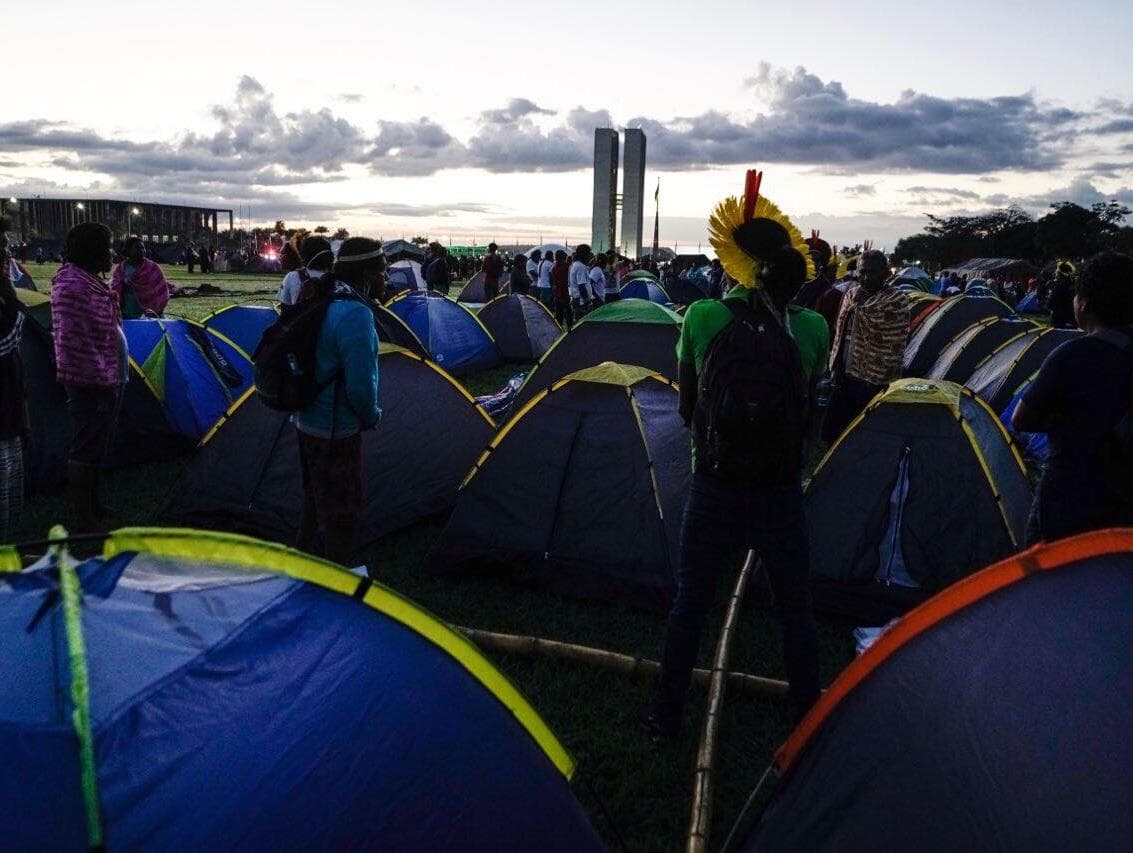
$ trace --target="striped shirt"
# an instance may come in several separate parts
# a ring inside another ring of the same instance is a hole
[[[894,289],[885,289],[872,294],[855,284],[845,295],[839,312],[831,361],[832,370],[841,354],[846,375],[874,385],[884,385],[901,377],[904,351],[907,343],[909,320],[909,304],[907,295]]]

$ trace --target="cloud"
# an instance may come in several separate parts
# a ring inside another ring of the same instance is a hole
[[[979,200],[983,197],[978,193],[970,190],[965,190],[957,188],[947,187],[918,186],[907,187],[906,192],[923,196],[933,196],[967,200]]]
[[[1133,132],[1133,118],[1129,119],[1119,119],[1108,122],[1097,128],[1093,133],[1100,134],[1120,134]]]
[[[858,184],[846,188],[845,193],[852,197],[871,197],[876,195],[876,186],[868,184]]]
[[[358,93],[345,93],[338,96],[337,100],[346,103],[359,103],[365,100],[365,95]]]
[[[493,209],[491,206],[477,203],[459,202],[454,203],[431,205],[418,205],[394,203],[387,203],[372,205],[371,210],[376,213],[384,215],[409,218],[432,217],[449,217],[462,213],[488,213]]]

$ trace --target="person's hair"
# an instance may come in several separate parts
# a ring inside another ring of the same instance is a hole
[[[89,272],[100,273],[104,271],[107,253],[113,242],[112,233],[106,225],[96,222],[84,222],[76,225],[69,230],[65,238],[64,251],[64,260]]]
[[[527,257],[523,253],[519,253],[513,257],[513,265],[527,262]]]
[[[566,251],[561,249],[556,251],[554,255],[555,261],[560,262],[565,262],[568,257]]]
[[[293,242],[289,241],[285,243],[280,251],[279,258],[280,266],[283,271],[288,272],[298,269],[302,264],[302,259],[297,248]]]
[[[1108,326],[1121,326],[1133,324],[1133,256],[1115,251],[1105,251],[1092,256],[1081,266],[1076,285],[1076,293],[1085,304],[1085,308],[1102,324]]]
[[[493,252],[498,250],[498,245],[494,242],[490,242],[487,247],[489,252]]]
[[[386,262],[384,254],[374,254],[382,251],[382,243],[378,240],[365,237],[350,237],[340,245],[338,257],[334,264],[334,277],[356,286],[362,284],[364,274],[375,268],[379,271],[385,270]],[[360,256],[373,256],[354,260],[350,260]]]
[[[304,238],[300,246],[299,253],[304,265],[318,271],[326,271],[332,268],[334,261],[332,245],[328,239],[319,235],[311,235]]]
[[[580,244],[576,246],[574,253],[575,258],[583,261],[584,262],[588,260],[592,255],[591,247],[587,244]]]
[[[122,251],[124,256],[128,256],[132,247],[135,245],[140,245],[144,250],[145,246],[144,242],[139,236],[129,236],[124,242]]]
[[[766,271],[770,274],[761,276],[762,281],[775,305],[784,309],[805,281],[807,268],[806,261],[800,253],[788,245],[768,254],[765,262],[771,268]]]
[[[533,249],[530,260],[540,260],[542,256],[542,253],[540,249]]]

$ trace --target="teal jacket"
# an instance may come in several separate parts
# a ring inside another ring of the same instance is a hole
[[[316,351],[316,373],[320,382],[329,382],[312,405],[296,414],[296,425],[301,432],[321,438],[343,438],[374,427],[381,418],[378,361],[378,341],[373,314],[366,303],[353,299],[339,299],[330,304],[321,329]],[[338,281],[335,287],[343,292],[352,292],[348,285]]]

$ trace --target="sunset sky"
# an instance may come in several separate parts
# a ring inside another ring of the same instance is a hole
[[[1133,3],[1104,0],[1067,5],[1051,2],[858,3],[582,2],[552,6],[492,0],[465,7],[425,0],[396,6],[360,2],[247,4],[199,2],[175,14],[138,2],[94,3],[52,0],[49,14],[6,16],[4,50],[7,84],[0,105],[0,194],[82,196],[210,204],[250,211],[253,221],[348,227],[354,233],[527,242],[589,239],[594,127],[643,127],[648,137],[647,193],[661,180],[661,242],[689,247],[703,240],[706,215],[721,196],[740,193],[744,168],[764,169],[763,190],[806,230],[817,228],[834,243],[871,240],[885,247],[923,227],[925,213],[975,212],[1015,202],[1038,214],[1052,201],[1088,203],[1113,197],[1133,206]]]

